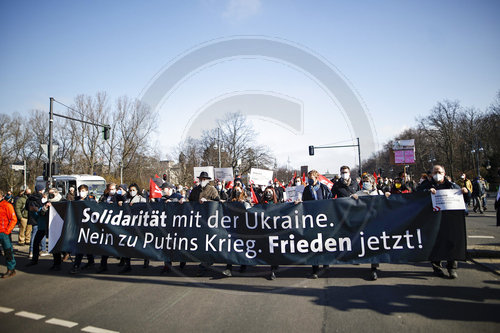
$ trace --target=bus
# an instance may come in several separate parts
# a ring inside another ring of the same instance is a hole
[[[71,175],[56,175],[52,176],[53,180],[54,187],[58,189],[62,196],[65,197],[69,190],[69,188],[73,186],[75,188],[75,192],[77,195],[78,187],[83,184],[87,185],[89,189],[89,195],[93,195],[97,200],[102,196],[106,187],[106,181],[103,177],[99,176],[82,174],[73,174]],[[36,185],[41,185],[45,187],[47,186],[47,181],[43,180],[43,176],[38,176],[36,179]]]

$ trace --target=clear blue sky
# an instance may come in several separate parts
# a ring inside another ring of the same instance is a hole
[[[343,74],[361,97],[374,122],[380,145],[404,128],[415,124],[415,118],[426,115],[436,102],[445,98],[459,100],[463,105],[486,109],[500,88],[500,1],[333,1],[198,0],[200,1],[3,1],[0,5],[0,113],[26,113],[31,109],[48,109],[49,96],[70,104],[77,94],[94,94],[98,91],[105,91],[113,98],[123,95],[138,97],[158,71],[180,54],[209,40],[238,35],[259,35],[281,38],[300,44],[325,58]],[[340,112],[332,113],[323,91],[302,73],[281,64],[259,59],[238,59],[202,70],[185,81],[160,110],[162,124],[172,124],[170,136],[174,142],[164,142],[157,137],[165,156],[180,138],[189,118],[212,98],[238,90],[255,90],[274,91],[301,100],[304,104],[304,134],[295,135],[260,120],[253,121],[260,133],[259,141],[271,145],[280,163],[285,163],[289,155],[293,166],[308,164],[322,171],[334,171],[345,162],[355,164],[355,151],[325,152],[309,159],[306,149],[309,144],[325,144],[350,139],[349,132]]]

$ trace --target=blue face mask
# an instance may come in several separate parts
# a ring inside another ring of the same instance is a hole
[[[314,185],[314,179],[308,179],[308,184],[312,186]]]
[[[122,195],[122,190],[118,190],[116,193],[119,195]]]

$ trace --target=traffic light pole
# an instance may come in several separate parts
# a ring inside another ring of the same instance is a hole
[[[48,154],[48,164],[47,168],[48,176],[48,187],[49,189],[52,185],[52,155],[53,143],[52,145],[53,139],[53,115],[54,117],[53,108],[53,104],[54,98],[50,96],[50,100],[49,121],[49,133]]]
[[[359,174],[361,177],[362,173],[361,155],[360,150],[360,141],[358,137],[357,140],[357,144],[355,145],[348,145],[328,146],[309,146],[309,153],[310,155],[314,155],[314,151],[315,149],[340,148],[353,147],[357,147],[358,149],[359,169]]]
[[[63,115],[57,114],[53,112],[53,102],[56,100],[52,97],[50,97],[49,123],[49,132],[48,155],[48,165],[47,169],[48,181],[48,188],[52,187],[52,157],[53,143],[52,145],[53,139],[53,120],[54,116],[91,125],[99,127],[103,127],[104,131],[104,138],[106,141],[109,137],[109,132],[111,126],[87,121],[70,117]],[[59,104],[60,102],[55,101]]]

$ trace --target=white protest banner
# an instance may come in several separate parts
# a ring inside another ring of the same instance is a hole
[[[297,201],[302,199],[302,195],[305,187],[302,185],[297,185],[299,186],[295,186],[287,187],[285,190],[285,196],[286,194],[285,200],[288,202],[292,202]]]
[[[465,204],[463,199],[463,195],[461,189],[447,189],[443,190],[437,190],[435,194],[431,194],[432,202],[434,211],[453,210],[465,210]]]
[[[252,168],[250,174],[250,182],[252,181],[257,185],[269,185],[273,178],[273,171],[271,170]]]
[[[233,169],[231,168],[216,168],[214,169],[215,175],[215,179],[217,179],[221,181],[232,181],[234,177],[233,174]]]
[[[214,167],[212,166],[205,166],[203,167],[194,167],[194,179],[196,180],[203,171],[207,172],[209,177],[213,180],[214,178]]]

